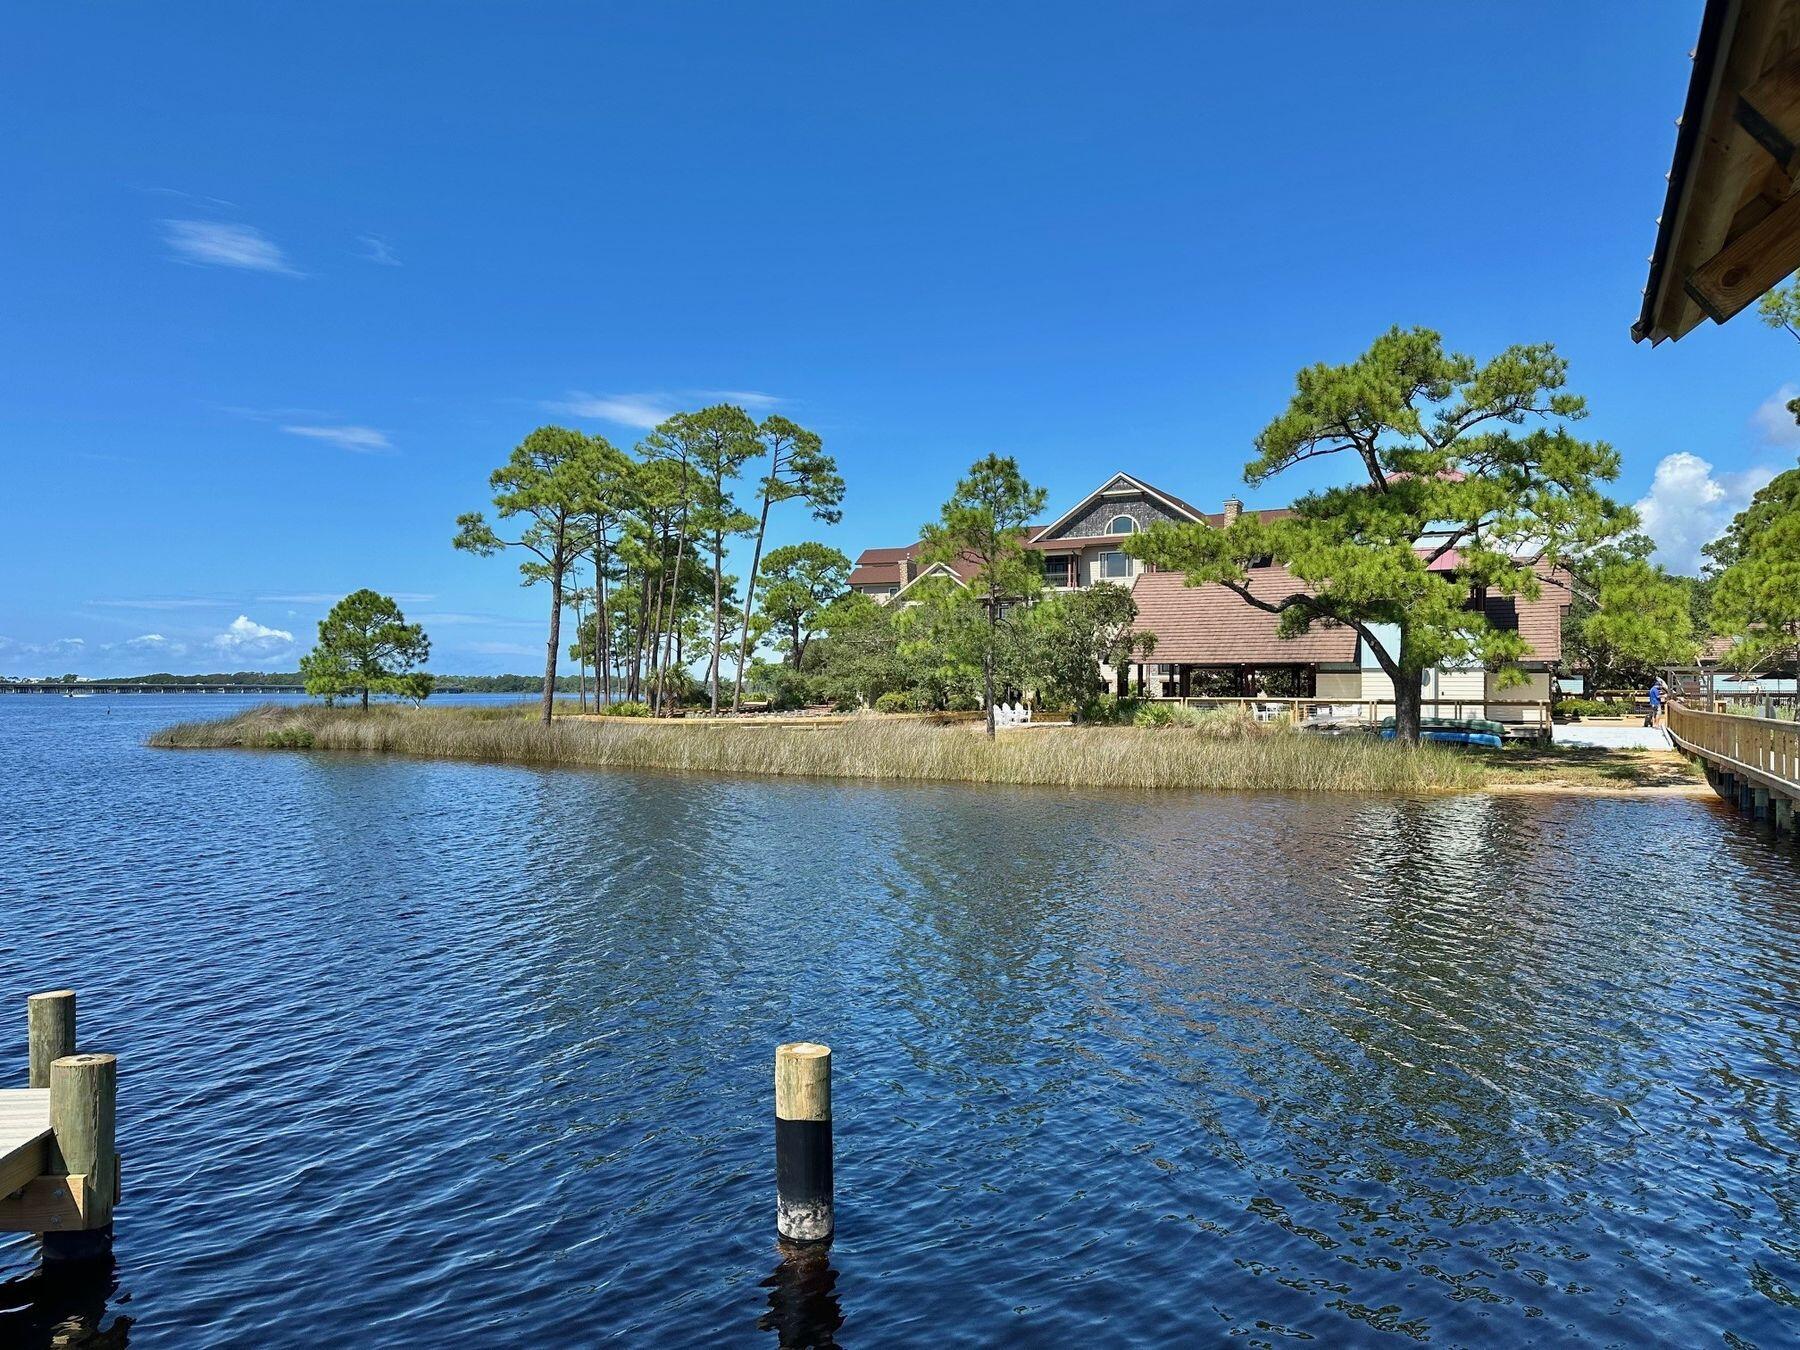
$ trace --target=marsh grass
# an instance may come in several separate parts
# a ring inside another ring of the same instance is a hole
[[[675,723],[603,718],[540,724],[522,709],[386,707],[363,712],[314,706],[266,705],[222,720],[185,723],[158,733],[148,742],[156,747],[282,749],[383,753],[509,763],[792,776],[1086,787],[1312,791],[1432,792],[1480,787],[1484,775],[1479,763],[1445,747],[1404,748],[1370,737],[1322,737],[1230,719],[1196,727],[1070,727],[1012,731],[992,743],[971,726],[934,726],[871,715],[814,728],[705,721]]]

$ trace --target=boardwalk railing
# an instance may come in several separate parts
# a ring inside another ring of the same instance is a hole
[[[1701,711],[1676,701],[1669,706],[1668,730],[1681,747],[1706,759],[1721,769],[1742,771],[1751,777],[1764,780],[1767,787],[1786,790],[1790,798],[1800,796],[1800,724],[1763,718]]]

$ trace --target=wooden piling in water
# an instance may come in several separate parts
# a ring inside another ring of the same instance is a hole
[[[115,1056],[76,1052],[75,993],[61,989],[27,998],[28,1088],[0,1090],[0,1232],[38,1233],[45,1261],[105,1259],[110,1256],[112,1215],[119,1193],[120,1164],[115,1142],[117,1079]]]
[[[110,1054],[74,1054],[59,1058],[51,1065],[49,1175],[64,1177],[80,1216],[80,1229],[42,1233],[45,1258],[84,1259],[102,1256],[110,1249],[112,1214],[117,1195],[119,1165],[116,1150],[116,1057]]]
[[[823,1044],[796,1042],[777,1046],[775,1068],[777,1195],[777,1226],[780,1237],[799,1242],[827,1241],[833,1234],[833,1153],[831,1111],[831,1050]]]
[[[27,999],[28,1043],[28,1088],[41,1089],[50,1087],[51,1064],[57,1059],[74,1054],[76,1049],[76,996],[74,991],[65,989],[30,995]]]

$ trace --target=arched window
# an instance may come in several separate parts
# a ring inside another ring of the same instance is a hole
[[[1110,519],[1107,528],[1107,534],[1131,534],[1137,531],[1138,526],[1134,518],[1128,515],[1122,514]]]

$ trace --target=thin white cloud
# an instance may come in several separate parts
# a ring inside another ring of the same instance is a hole
[[[370,427],[354,425],[323,425],[288,424],[280,426],[282,431],[290,434],[325,441],[356,453],[374,453],[392,449],[392,443],[385,433]]]
[[[84,653],[86,645],[85,640],[79,637],[64,637],[44,643],[28,643],[0,636],[0,653],[11,655],[42,656],[79,656]]]
[[[89,599],[85,603],[92,606],[101,607],[152,610],[169,610],[189,608],[209,608],[216,607],[223,602],[208,599],[185,597],[163,598],[119,598]]]
[[[780,397],[758,391],[732,390],[702,390],[697,392],[707,398],[738,405],[748,410],[758,410],[772,408],[784,402]]]
[[[711,403],[732,403],[752,411],[766,410],[784,402],[778,396],[756,391],[708,389],[669,392],[597,394],[572,390],[563,399],[543,402],[545,409],[582,419],[599,420],[646,430],[653,428],[678,412]]]
[[[1744,508],[1756,491],[1774,476],[1770,469],[1756,468],[1737,473],[1714,474],[1712,463],[1693,454],[1682,452],[1665,456],[1658,464],[1649,493],[1635,504],[1645,531],[1656,543],[1655,559],[1678,573],[1697,574],[1704,560],[1701,550],[1721,534],[1736,513]]]
[[[110,651],[117,649],[170,656],[184,655],[187,650],[186,644],[169,638],[159,633],[146,633],[115,644],[108,644],[102,649]]]
[[[163,220],[161,224],[165,241],[178,261],[191,264],[267,272],[296,277],[304,275],[290,264],[280,247],[255,227],[215,221],[197,220]]]
[[[1787,448],[1800,447],[1800,424],[1786,405],[1800,395],[1800,386],[1787,382],[1760,404],[1750,419],[1753,428],[1762,442],[1771,446]]]
[[[425,625],[449,627],[466,626],[537,627],[541,621],[508,616],[480,613],[440,612],[436,613],[416,613],[408,617],[413,621]]]
[[[544,407],[579,418],[606,421],[642,429],[651,429],[679,410],[666,396],[647,394],[597,395],[573,390],[563,400],[546,402]]]
[[[346,592],[315,591],[302,593],[286,593],[259,595],[254,598],[259,603],[279,603],[305,605],[332,605],[345,597]],[[388,596],[399,604],[428,603],[436,598],[434,594],[428,593],[393,592]]]
[[[227,200],[166,187],[148,186],[139,189],[146,193],[170,197],[180,200],[203,203],[209,206],[232,210],[238,210],[237,204]]]
[[[221,652],[236,657],[259,657],[272,655],[285,650],[293,644],[294,636],[291,632],[257,623],[241,613],[225,630],[210,639],[209,645]]]
[[[357,236],[363,251],[359,255],[363,260],[382,266],[398,267],[403,265],[401,261],[394,253],[389,242],[383,236],[367,234]]]
[[[219,404],[207,404],[213,409],[230,415],[263,422],[280,422],[300,420],[317,421],[328,421],[338,416],[335,412],[315,408],[295,407],[265,409],[235,405]]]

